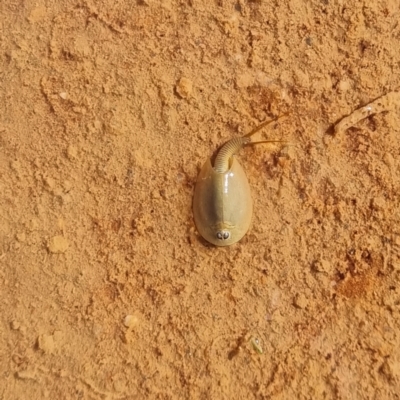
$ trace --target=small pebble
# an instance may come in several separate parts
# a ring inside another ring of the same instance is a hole
[[[56,183],[54,179],[50,177],[45,177],[44,179],[44,183],[46,184],[48,188],[53,189],[55,187]]]
[[[139,321],[138,317],[134,315],[127,315],[124,319],[124,324],[127,328],[131,329],[138,325]]]
[[[75,146],[71,145],[69,145],[67,149],[67,156],[70,161],[75,160],[77,157],[77,148]]]
[[[385,153],[383,156],[383,160],[388,167],[392,169],[393,169],[394,165],[394,158],[392,154],[390,153]]]
[[[294,300],[294,305],[299,308],[302,309],[306,308],[308,304],[308,301],[304,294],[297,294]]]
[[[69,241],[68,243],[67,239],[60,235],[58,235],[51,238],[48,243],[48,250],[52,253],[65,253],[69,246]]]
[[[13,320],[10,325],[13,330],[18,330],[20,327],[20,325],[18,321],[14,320]]]
[[[371,204],[373,209],[378,210],[385,210],[386,208],[386,201],[383,196],[379,196],[374,198],[373,198]]]
[[[30,370],[17,371],[16,376],[18,379],[25,380],[35,380],[37,379],[35,370]]]
[[[16,237],[19,242],[25,242],[26,238],[26,234],[23,232],[19,233],[18,234],[17,232]]]
[[[316,261],[313,266],[313,269],[318,272],[330,273],[332,270],[331,264],[329,261],[322,259],[317,261]]]
[[[344,80],[339,81],[337,88],[338,88],[339,93],[347,92],[351,87],[351,82],[348,80],[344,79]]]
[[[38,346],[44,353],[51,354],[54,352],[55,348],[54,339],[52,335],[48,335],[44,334],[42,335],[40,335],[38,339]]]
[[[184,77],[180,79],[176,86],[176,91],[179,95],[181,97],[185,99],[189,98],[190,97],[192,93],[193,87],[192,81]]]
[[[154,190],[153,192],[152,190],[151,197],[154,199],[159,199],[161,197],[160,192],[159,190]]]

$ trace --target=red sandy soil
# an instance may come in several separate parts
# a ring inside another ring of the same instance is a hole
[[[400,13],[398,1],[290,0],[286,1],[108,0],[2,0],[0,7],[1,50],[0,87],[0,371],[0,399],[397,399],[400,392],[400,329],[399,109],[373,115],[335,136],[331,127],[350,112],[400,87]],[[260,133],[259,138],[288,140],[293,146],[269,145],[245,149],[237,156],[248,176],[254,200],[253,223],[247,235],[238,244],[223,248],[212,247],[199,237],[192,218],[192,194],[200,166],[226,141],[249,131],[263,121],[289,112],[289,117]],[[251,343],[258,339],[261,355]]]

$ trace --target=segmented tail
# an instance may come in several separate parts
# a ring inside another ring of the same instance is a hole
[[[251,145],[255,145],[263,143],[274,143],[279,142],[283,143],[285,141],[271,140],[264,140],[255,142],[251,142],[250,137],[263,128],[287,116],[289,114],[283,114],[281,116],[268,121],[265,121],[243,137],[235,138],[231,139],[222,146],[217,155],[215,161],[213,169],[218,173],[224,173],[229,170],[231,157],[235,154],[244,146],[249,144]]]
[[[218,153],[215,160],[214,166],[214,170],[218,173],[224,173],[229,170],[231,157],[239,151],[242,147],[250,142],[250,139],[247,137],[237,137],[239,138],[234,138],[225,143],[221,148]]]

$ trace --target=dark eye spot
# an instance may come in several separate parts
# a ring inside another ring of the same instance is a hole
[[[230,233],[227,231],[218,231],[216,235],[216,237],[220,240],[226,240],[230,238]]]

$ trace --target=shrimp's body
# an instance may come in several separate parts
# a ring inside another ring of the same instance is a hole
[[[231,139],[222,146],[217,155],[213,167],[209,158],[202,168],[198,177],[195,189],[193,203],[194,220],[197,228],[202,237],[212,244],[219,246],[227,246],[238,242],[247,232],[251,223],[253,207],[250,187],[245,172],[234,156],[243,146],[276,141],[266,141],[252,142],[250,137],[262,128],[277,120],[277,119],[265,122],[245,136]]]

